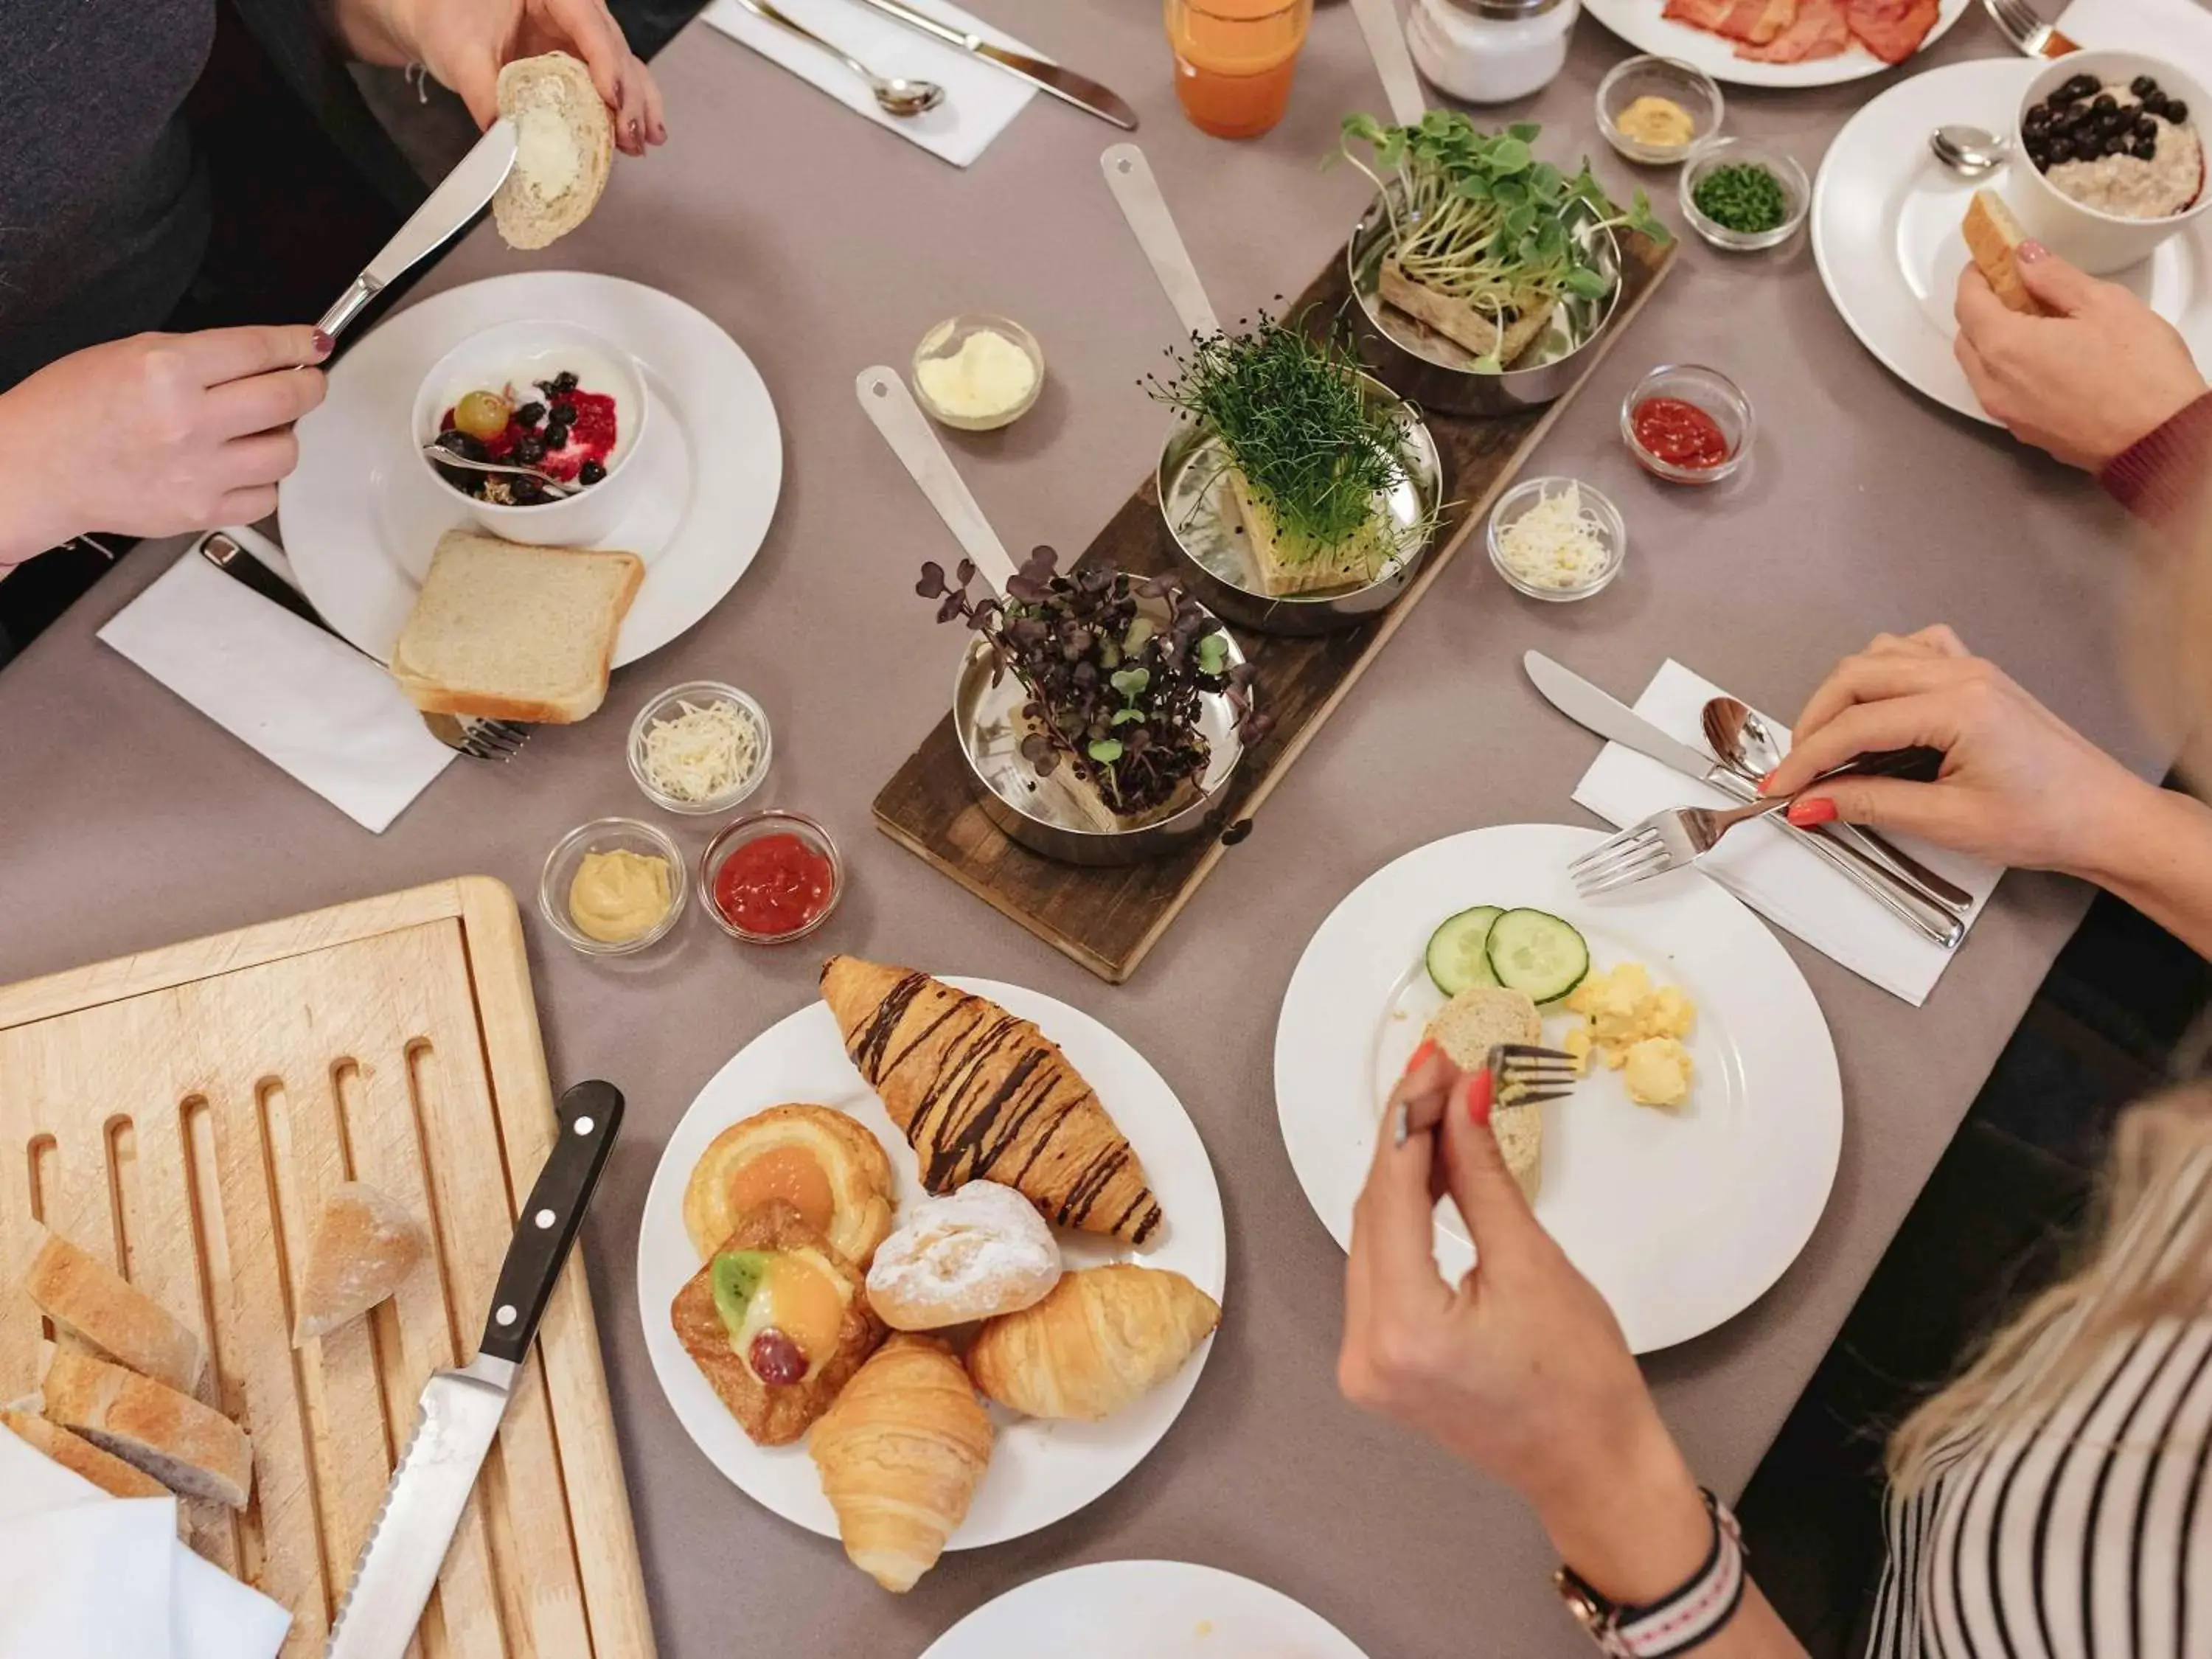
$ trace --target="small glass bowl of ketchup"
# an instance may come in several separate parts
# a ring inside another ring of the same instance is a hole
[[[768,810],[741,816],[725,826],[705,848],[700,864],[700,900],[708,914],[729,936],[748,944],[785,944],[811,933],[829,918],[842,896],[843,875],[841,856],[826,828],[805,814],[781,810]]]
[[[1715,483],[1736,472],[1750,450],[1755,429],[1753,405],[1739,386],[1720,371],[1701,365],[1662,365],[1650,371],[1624,399],[1620,415],[1622,437],[1638,463],[1650,473],[1671,482],[1694,484]]]

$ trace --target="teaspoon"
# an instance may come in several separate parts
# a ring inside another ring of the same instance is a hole
[[[2012,147],[2010,139],[1969,125],[1953,124],[1938,126],[1929,135],[1929,146],[1937,157],[1954,170],[1966,177],[1979,177],[1996,169],[2007,160]]]
[[[860,62],[775,8],[769,0],[738,0],[753,14],[831,54],[866,82],[879,106],[890,116],[903,118],[921,114],[937,107],[945,100],[944,88],[932,82],[879,76]]]

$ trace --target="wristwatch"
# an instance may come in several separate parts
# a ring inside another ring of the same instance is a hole
[[[1713,1522],[1713,1541],[1704,1565],[1683,1587],[1660,1600],[1640,1606],[1624,1606],[1609,1601],[1567,1565],[1554,1573],[1554,1583],[1573,1617],[1588,1632],[1608,1659],[1668,1659],[1700,1645],[1726,1625],[1741,1605],[1746,1580],[1745,1554],[1737,1519],[1711,1491],[1700,1489]]]

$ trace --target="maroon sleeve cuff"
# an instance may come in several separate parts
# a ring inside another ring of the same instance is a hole
[[[2136,516],[2157,526],[2171,523],[2201,500],[2212,474],[2212,394],[2207,392],[2105,465],[2098,472],[2098,482],[2121,504]]]

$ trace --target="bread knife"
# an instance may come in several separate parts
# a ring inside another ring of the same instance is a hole
[[[992,64],[1054,96],[1126,131],[1135,131],[1139,122],[1129,104],[1104,85],[1059,65],[994,45],[977,33],[953,27],[897,0],[860,0],[862,4],[950,46]]]
[[[557,1136],[522,1211],[494,1291],[489,1315],[475,1358],[462,1370],[434,1372],[423,1389],[413,1429],[337,1613],[325,1659],[400,1659],[407,1651],[522,1367],[617,1136],[625,1105],[620,1091],[605,1081],[590,1081],[568,1090],[556,1107]]]

